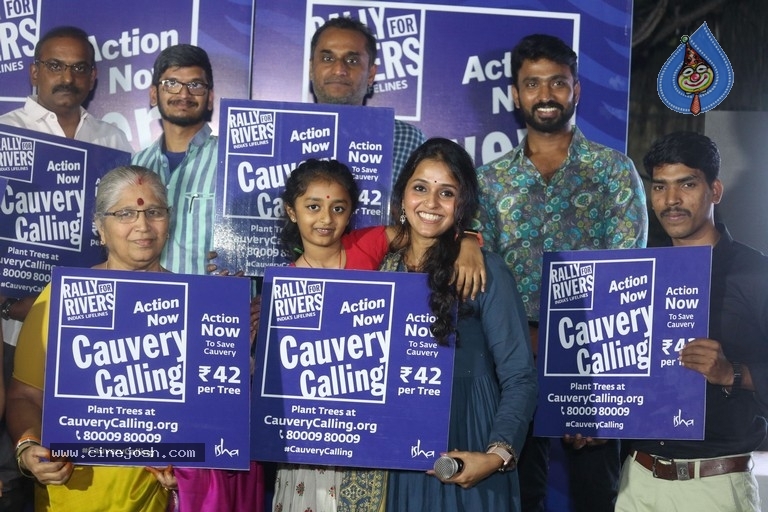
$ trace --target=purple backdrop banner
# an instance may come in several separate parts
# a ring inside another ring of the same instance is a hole
[[[252,90],[252,97],[311,101],[308,73],[309,41],[316,28],[329,18],[343,16],[358,18],[371,28],[379,42],[378,70],[374,94],[367,104],[394,107],[397,117],[417,125],[429,136],[445,136],[456,140],[464,146],[479,164],[501,155],[518,143],[524,124],[515,117],[511,93],[510,53],[513,46],[524,36],[533,33],[548,33],[560,37],[578,52],[582,92],[576,122],[589,138],[623,151],[626,147],[632,2],[624,0],[602,0],[586,2],[572,2],[560,0],[493,0],[465,2],[444,5],[439,2],[368,2],[293,0],[265,0],[258,3],[255,20]],[[282,65],[275,72],[263,73],[277,59]]]
[[[3,268],[0,286],[3,295],[21,297],[38,294],[50,279],[51,267],[61,265],[93,265],[103,260],[103,249],[100,245],[92,220],[95,209],[95,191],[101,177],[112,168],[130,163],[130,155],[122,151],[24,129],[0,125],[0,175],[8,179],[0,203],[0,261]]]
[[[391,187],[394,119],[392,109],[240,100],[223,100],[219,142],[219,170],[216,191],[216,225],[214,235],[214,250],[218,252],[217,266],[234,270],[244,270],[247,275],[263,275],[265,267],[289,263],[281,254],[279,234],[285,220],[281,196],[290,173],[301,163],[309,158],[336,159],[348,165],[356,179],[360,191],[358,207],[349,223],[351,229],[389,223],[389,202]]]
[[[248,279],[70,268],[59,267],[53,270],[43,416],[43,444],[65,452],[77,463],[121,465],[173,464],[178,466],[247,469],[249,461],[248,413],[250,320],[249,305],[249,283]]]
[[[705,412],[705,378],[699,373],[682,367],[677,360],[679,351],[693,338],[706,337],[708,331],[711,246],[628,250],[556,252],[544,254],[538,365],[540,377],[539,401],[534,426],[536,435],[558,437],[569,433],[603,438],[646,439],[703,439]]]
[[[35,45],[38,39],[37,35],[39,4],[38,0],[21,0],[17,1],[3,1],[0,10],[0,52],[0,74],[3,86],[0,92],[0,114],[21,105],[17,101],[28,95],[30,90],[29,73],[29,67],[33,60]]]
[[[632,0],[598,0],[582,2],[563,0],[466,0],[447,5],[437,0],[417,2],[343,2],[300,0],[261,0],[257,3],[236,1],[170,0],[161,3],[139,0],[116,16],[114,5],[96,0],[42,0],[5,3],[1,23],[8,43],[0,48],[0,68],[9,85],[0,98],[0,112],[15,109],[30,91],[28,71],[38,34],[56,25],[73,24],[84,27],[98,48],[99,81],[88,110],[126,130],[135,149],[144,148],[161,133],[156,109],[149,109],[148,89],[152,63],[162,47],[179,42],[198,44],[209,52],[213,64],[217,97],[282,101],[311,101],[307,71],[309,39],[315,28],[330,16],[349,15],[362,19],[377,33],[380,57],[375,92],[368,105],[393,107],[398,117],[418,125],[429,136],[448,136],[464,145],[479,165],[505,152],[519,141],[523,124],[514,115],[510,88],[509,51],[525,35],[539,31],[559,36],[578,50],[582,93],[576,121],[587,137],[622,151],[626,150]],[[217,127],[218,108],[214,110],[213,126]]]
[[[439,347],[430,332],[431,318],[425,274],[329,270],[283,267],[266,269],[252,398],[252,457],[257,460],[328,465],[424,470],[432,467],[439,454],[449,448],[447,444],[454,352],[453,347]]]

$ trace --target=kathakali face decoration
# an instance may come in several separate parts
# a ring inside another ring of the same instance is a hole
[[[691,35],[681,36],[680,43],[663,65],[658,75],[657,86],[659,97],[666,106],[676,112],[695,115],[713,109],[725,99],[734,84],[733,69],[725,53],[705,23]]]
[[[684,64],[678,75],[678,85],[685,93],[701,93],[711,86],[714,81],[715,73],[711,66],[692,48],[686,44]]]

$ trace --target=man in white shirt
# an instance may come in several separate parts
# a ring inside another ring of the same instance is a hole
[[[57,27],[45,34],[36,45],[34,61],[30,67],[30,80],[37,93],[28,97],[23,107],[0,116],[0,124],[20,127],[131,152],[131,147],[124,132],[115,126],[100,120],[89,114],[82,106],[95,86],[97,75],[93,49],[84,30],[74,27]]]
[[[86,32],[77,27],[63,26],[52,29],[43,35],[36,45],[33,62],[30,67],[30,80],[37,93],[29,96],[22,107],[0,116],[0,123],[104,146],[128,152],[133,151],[124,132],[115,126],[100,120],[88,113],[82,106],[95,86],[97,74],[95,63],[95,52]],[[0,314],[4,341],[3,362],[6,379],[11,376],[16,343],[21,325],[36,297],[32,296],[18,300],[0,295]],[[9,442],[2,427],[0,434],[0,479],[3,483],[3,502],[14,500],[14,506],[6,510],[23,510],[25,497],[20,496],[23,492],[13,496],[14,484],[23,481],[23,477],[13,478],[12,469],[7,472],[4,464],[9,448],[5,445]]]

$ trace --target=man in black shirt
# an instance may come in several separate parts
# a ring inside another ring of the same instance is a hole
[[[713,247],[710,299],[709,338],[698,338],[690,342],[679,354],[680,363],[687,368],[700,373],[706,378],[706,407],[705,440],[701,441],[667,440],[643,440],[632,443],[633,451],[624,466],[616,511],[694,510],[699,511],[760,511],[760,505],[756,480],[751,472],[751,452],[759,446],[766,436],[766,402],[768,398],[768,258],[755,250],[733,240],[725,226],[714,221],[714,206],[722,199],[723,185],[718,178],[720,159],[717,147],[708,137],[691,132],[677,132],[666,136],[655,142],[644,159],[645,170],[652,179],[651,196],[652,208],[674,246],[709,245]]]

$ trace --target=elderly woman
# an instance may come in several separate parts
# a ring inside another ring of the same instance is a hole
[[[46,347],[51,290],[48,285],[36,301],[24,323],[19,338],[12,381],[8,391],[7,404],[8,431],[17,442],[16,455],[21,472],[36,478],[35,510],[74,511],[96,510],[125,511],[164,511],[168,505],[168,487],[175,484],[169,471],[154,470],[155,476],[141,467],[77,466],[68,460],[51,458],[49,450],[40,444]],[[95,224],[107,254],[106,261],[93,267],[105,269],[162,272],[160,256],[168,236],[170,212],[164,187],[155,173],[143,167],[127,166],[114,169],[105,175],[99,184],[96,202]]]

